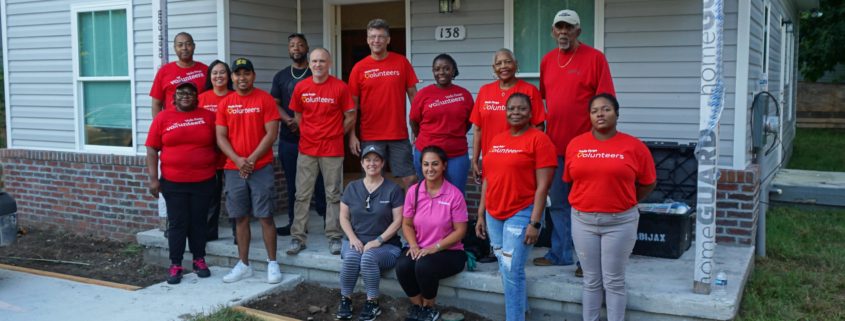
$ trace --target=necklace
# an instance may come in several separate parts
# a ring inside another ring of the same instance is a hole
[[[581,46],[577,46],[579,47],[576,47],[573,53],[570,57],[568,61],[563,65],[560,65],[560,50],[558,50],[557,55],[557,63],[560,68],[564,68],[568,66],[571,62],[576,54],[578,49]]]
[[[305,69],[300,76],[296,76],[294,73],[294,68],[295,67],[291,66],[290,71],[291,75],[294,79],[298,80],[304,77],[308,71],[308,68],[305,68]]]

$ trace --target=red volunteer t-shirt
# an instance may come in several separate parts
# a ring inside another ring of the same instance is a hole
[[[205,181],[214,176],[216,169],[216,161],[218,156],[215,137],[214,114],[206,110],[198,109],[188,112],[180,112],[175,109],[165,110],[157,115],[150,126],[145,145],[160,151],[161,175],[169,181],[184,183]]]
[[[494,137],[484,159],[482,159],[485,177],[487,184],[485,199],[486,210],[496,219],[503,220],[512,216],[517,212],[533,204],[535,191],[537,187],[536,176],[536,168],[557,168],[557,160],[551,140],[541,131],[535,128],[530,128],[520,136],[512,137],[509,131],[503,132]]]
[[[384,140],[399,140],[408,138],[405,110],[406,93],[408,88],[414,87],[419,81],[411,65],[405,57],[397,53],[389,52],[386,58],[381,60],[376,60],[369,56],[356,63],[351,72],[349,82],[349,86],[352,97],[359,97],[360,139],[365,141]]]
[[[235,91],[228,91],[224,96],[218,96],[213,90],[209,90],[204,92],[198,96],[198,105],[199,107],[210,111],[216,113],[217,111],[219,102],[229,95]]]
[[[508,97],[515,93],[522,93],[527,95],[531,98],[532,112],[532,116],[531,123],[536,126],[542,123],[546,119],[545,110],[539,90],[533,85],[522,80],[518,80],[516,85],[507,90],[501,90],[497,81],[487,84],[481,87],[476,98],[475,104],[470,117],[470,121],[481,129],[481,149],[482,156],[486,155],[492,140],[497,134],[508,131],[509,127],[506,118],[506,104]]]
[[[468,149],[466,136],[469,117],[473,107],[473,100],[471,94],[465,89],[456,85],[452,85],[447,88],[441,88],[435,85],[430,85],[419,91],[414,98],[409,116],[411,121],[419,124],[419,134],[414,145],[419,151],[430,145],[435,145],[444,149],[450,158],[466,154]]]
[[[609,67],[604,55],[599,51],[582,43],[573,54],[558,53],[560,49],[553,49],[542,58],[540,69],[540,89],[548,109],[547,133],[555,144],[557,154],[563,156],[570,141],[575,137],[591,130],[588,108],[589,100],[594,96],[601,93],[615,94]]]
[[[218,107],[219,102],[234,91],[228,91],[226,95],[219,96],[212,90],[208,90],[199,95],[198,99],[199,101],[198,105],[200,108],[208,110],[216,114]],[[225,165],[227,158],[224,153],[218,153],[217,169],[223,169]]]
[[[252,92],[244,96],[235,92],[225,97],[218,105],[216,124],[228,128],[228,138],[236,154],[242,157],[248,157],[258,146],[262,138],[266,135],[265,124],[272,121],[280,120],[280,115],[274,99],[266,92],[257,88],[253,88]],[[254,167],[256,170],[264,167],[272,162],[273,154],[272,148],[257,160]],[[231,159],[227,159],[224,169],[233,170],[239,170]]]
[[[633,207],[639,202],[636,198],[636,183],[647,185],[656,182],[656,171],[653,158],[647,146],[635,137],[619,132],[611,138],[605,141],[598,141],[590,131],[578,136],[571,141],[567,148],[563,180],[572,184],[568,200],[573,208],[583,212],[620,213]]]
[[[176,62],[168,63],[160,67],[154,79],[150,92],[150,97],[163,101],[163,110],[170,109],[175,109],[173,95],[178,85],[185,82],[192,82],[198,87],[198,93],[202,93],[206,82],[207,66],[201,62],[195,61],[193,66],[188,68],[179,67]]]
[[[327,80],[320,84],[316,84],[311,77],[301,81],[295,87],[289,107],[293,111],[301,114],[299,150],[302,154],[317,157],[344,157],[343,125],[344,113],[348,111],[354,110],[355,106],[346,84],[331,75]]]

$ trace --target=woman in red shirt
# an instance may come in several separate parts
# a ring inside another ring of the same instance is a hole
[[[233,91],[232,82],[230,76],[231,72],[229,67],[226,63],[219,60],[215,60],[209,65],[205,85],[205,91],[199,95],[199,107],[210,111],[216,113],[218,102]],[[215,188],[213,192],[208,215],[208,220],[207,241],[218,240],[218,235],[219,217],[221,205],[223,182],[223,167],[227,158],[220,152],[215,177]],[[230,219],[233,233],[233,240],[235,233],[235,226],[234,219]]]
[[[506,113],[509,130],[494,136],[483,160],[484,174],[476,228],[477,237],[484,239],[489,235],[491,245],[497,257],[504,288],[506,319],[510,321],[525,320],[525,313],[528,307],[527,302],[524,265],[539,235],[546,199],[557,161],[554,147],[549,137],[532,125],[532,100],[527,94],[515,93],[508,98]]]
[[[627,301],[625,285],[625,267],[635,244],[639,215],[636,205],[655,188],[656,180],[655,165],[650,151],[639,139],[616,130],[619,113],[619,104],[615,97],[609,94],[598,94],[590,100],[589,111],[592,130],[573,139],[567,147],[563,180],[571,184],[571,191],[568,199],[572,206],[572,231],[574,244],[583,270],[582,312],[584,320],[599,320],[603,297],[606,297],[607,317],[609,321],[624,320]]]
[[[204,259],[207,227],[207,218],[214,181],[218,155],[216,147],[214,114],[207,110],[198,108],[197,89],[193,83],[187,82],[178,85],[174,94],[175,108],[167,109],[157,114],[150,127],[145,145],[147,146],[146,159],[149,178],[149,191],[155,197],[163,194],[168,210],[168,239],[171,264],[167,281],[170,285],[181,282],[183,270],[181,265],[185,248],[185,241],[187,236],[193,259],[193,268],[199,277],[210,277],[210,272]],[[161,179],[158,172],[159,158],[161,162]]]
[[[466,135],[471,127],[469,117],[473,107],[473,100],[471,94],[465,89],[452,83],[453,79],[459,74],[457,65],[454,59],[448,54],[440,54],[434,58],[432,70],[435,83],[424,88],[417,93],[413,100],[409,117],[412,130],[415,136],[414,165],[418,177],[424,177],[421,168],[421,150],[427,146],[437,146],[446,151],[449,165],[445,174],[446,179],[455,186],[463,193],[465,189],[469,167],[469,160],[467,156],[467,144]]]
[[[511,50],[503,48],[496,52],[492,67],[497,80],[491,83],[484,85],[480,88],[469,120],[474,124],[472,141],[473,151],[471,164],[474,176],[478,183],[481,179],[481,167],[479,161],[487,152],[490,148],[493,137],[502,132],[508,131],[510,126],[506,120],[505,101],[515,93],[521,93],[528,96],[532,107],[530,124],[542,128],[545,118],[545,112],[540,91],[533,85],[514,76],[518,70],[518,63]]]

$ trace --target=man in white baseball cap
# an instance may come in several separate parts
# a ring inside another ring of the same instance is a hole
[[[581,42],[578,38],[582,32],[580,18],[576,11],[567,9],[558,11],[553,18],[551,35],[558,45],[543,57],[540,68],[540,90],[548,111],[546,132],[555,145],[558,158],[558,165],[549,194],[551,201],[550,209],[553,228],[551,239],[551,247],[545,255],[534,259],[533,263],[538,266],[561,265],[571,265],[576,263],[571,230],[571,207],[568,201],[569,186],[562,181],[565,151],[571,139],[590,130],[591,126],[588,111],[588,102],[594,96],[601,93],[615,94],[608,64],[603,53]],[[580,266],[576,271],[576,275],[580,276]]]

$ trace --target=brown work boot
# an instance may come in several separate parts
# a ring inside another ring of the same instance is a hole
[[[533,264],[536,266],[550,266],[555,265],[551,261],[544,257],[540,257],[533,259]]]

